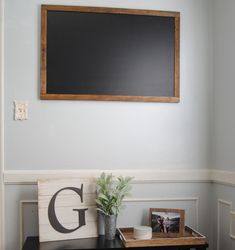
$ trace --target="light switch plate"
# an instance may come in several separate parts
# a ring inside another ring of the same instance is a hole
[[[28,118],[28,101],[19,101],[15,100],[14,103],[15,110],[14,115],[15,120],[27,120]]]

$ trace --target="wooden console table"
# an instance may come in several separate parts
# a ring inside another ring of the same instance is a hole
[[[137,247],[125,248],[118,236],[117,236],[115,240],[111,241],[106,241],[103,235],[100,237],[96,238],[78,239],[74,240],[58,241],[39,243],[39,238],[37,237],[27,237],[22,250],[84,250],[107,249],[122,250],[124,249],[129,250],[127,249],[134,250],[155,250],[153,249],[160,250],[189,250],[193,249],[198,250],[205,250],[208,248],[208,244],[197,245],[175,246],[141,247]]]

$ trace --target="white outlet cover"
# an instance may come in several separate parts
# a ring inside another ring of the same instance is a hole
[[[27,120],[28,118],[28,101],[19,101],[15,100],[14,103],[15,110],[14,115],[15,120]]]

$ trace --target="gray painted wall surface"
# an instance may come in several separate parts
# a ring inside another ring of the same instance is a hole
[[[234,0],[148,0],[130,0],[110,1],[106,0],[86,1],[67,0],[32,1],[5,0],[5,59],[5,170],[72,169],[107,169],[164,168],[175,169],[182,168],[197,169],[211,166],[219,169],[234,170],[235,160],[231,149],[235,148],[235,117],[232,111],[235,88],[233,75],[235,62],[235,49],[234,16],[235,4]],[[41,3],[52,4],[83,5],[136,8],[181,11],[181,100],[180,104],[151,103],[55,101],[39,101],[39,78],[40,14],[39,6]],[[170,184],[139,184],[134,187],[134,197],[171,197],[194,196],[199,197],[199,230],[210,238],[210,249],[216,250],[217,234],[217,200],[223,199],[231,202],[234,210],[234,188],[215,184],[198,184],[174,183]],[[6,250],[19,249],[19,200],[37,199],[36,185],[7,185],[5,194],[6,200]],[[119,221],[120,225],[139,223],[146,220],[146,215],[141,217],[149,206],[164,206],[185,207],[188,214],[186,223],[195,226],[195,207],[193,202],[155,203],[144,203],[137,204],[128,203],[126,209]],[[220,210],[221,228],[219,236],[221,246],[220,250],[234,250],[234,241],[228,235],[228,215],[229,209],[223,205]],[[24,122],[13,122],[13,99],[29,101],[29,120]],[[36,212],[36,205],[29,206],[23,211],[29,215],[25,220],[26,235],[37,233]],[[129,213],[133,214],[133,221],[129,219]],[[212,82],[212,59],[214,68]],[[214,48],[212,57],[212,38]],[[214,93],[214,103],[211,97]],[[214,32],[212,37],[212,24]]]
[[[6,0],[5,5],[5,135],[5,169],[72,169],[89,168],[93,169],[138,168],[206,168],[208,164],[208,139],[209,125],[210,89],[210,35],[211,29],[209,20],[210,12],[209,1],[201,0],[153,0],[149,1],[139,0],[125,0],[117,1],[103,0],[99,1],[51,0],[46,1],[38,0],[24,2],[16,0]],[[181,100],[180,104],[158,103],[103,102],[87,101],[45,101],[39,100],[40,24],[40,3],[55,4],[105,6],[181,11]],[[29,120],[22,122],[13,121],[13,99],[29,101]]]
[[[213,44],[213,58],[214,66],[213,70],[214,92],[214,115],[212,145],[213,149],[212,160],[213,160],[211,165],[215,168],[220,169],[234,171],[235,169],[235,159],[234,155],[235,141],[235,128],[234,101],[235,86],[234,81],[235,49],[235,34],[234,30],[235,24],[234,14],[235,8],[235,1],[231,0],[226,0],[222,1],[218,0],[214,0],[213,5]],[[213,205],[213,241],[216,247],[219,240],[219,247],[213,249],[226,250],[231,250],[235,249],[235,240],[229,236],[230,219],[229,215],[230,209],[227,205],[220,205],[219,218],[217,213],[218,199],[232,202],[232,209],[235,210],[235,188],[221,185],[214,185],[213,188],[214,192]],[[220,230],[218,234],[217,227],[218,223],[220,223]],[[232,223],[234,226],[235,222],[232,219]]]
[[[213,26],[214,33],[214,110],[214,141],[213,145],[214,147],[213,162],[212,166],[219,169],[231,170],[235,171],[235,159],[234,155],[235,141],[235,126],[234,103],[234,95],[235,91],[234,76],[235,54],[235,34],[234,30],[235,24],[234,14],[235,8],[235,0],[214,0],[214,28]]]
[[[208,144],[210,97],[210,40],[210,8],[209,1],[199,0],[155,0],[145,1],[141,0],[101,1],[38,1],[27,1],[27,4],[16,0],[5,0],[5,7],[5,123],[5,170],[38,169],[66,169],[99,168],[104,169],[129,168],[167,168],[171,169],[186,168],[204,168],[208,166]],[[181,102],[177,104],[155,103],[99,102],[43,101],[39,100],[39,82],[40,12],[39,7],[40,3],[55,4],[85,5],[153,9],[181,11]],[[211,184],[175,184],[146,184],[134,187],[134,197],[179,197],[190,196],[199,197],[199,230],[210,236],[210,227],[204,218],[209,216],[207,208],[210,203],[207,197]],[[26,185],[7,185],[5,194],[6,200],[6,250],[18,249],[19,243],[19,200],[37,199],[36,186]],[[120,225],[136,224],[147,220],[141,216],[150,206],[185,207],[187,214],[187,223],[196,227],[195,204],[191,202],[179,202],[127,204],[126,210],[119,221]],[[29,120],[24,122],[13,122],[13,99],[29,101]],[[37,233],[36,215],[35,204],[26,208],[29,213],[24,221],[27,235]],[[131,221],[128,214],[134,214]]]

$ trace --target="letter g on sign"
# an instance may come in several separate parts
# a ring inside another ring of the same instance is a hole
[[[59,221],[56,215],[55,206],[55,202],[58,195],[61,191],[67,190],[71,190],[75,192],[80,198],[82,203],[83,201],[83,184],[81,184],[81,188],[71,187],[66,187],[59,190],[54,194],[49,203],[48,210],[48,216],[51,226],[57,231],[61,233],[71,233],[77,230],[81,227],[85,225],[86,225],[85,215],[85,211],[89,209],[88,208],[82,209],[73,209],[73,211],[77,211],[78,213],[78,225],[76,228],[70,229],[65,228]]]

